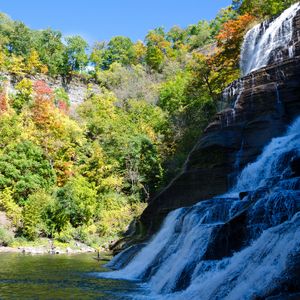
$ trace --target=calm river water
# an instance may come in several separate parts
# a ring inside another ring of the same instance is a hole
[[[115,300],[131,299],[135,296],[139,295],[143,298],[141,288],[136,284],[132,282],[97,278],[93,273],[106,271],[103,265],[105,261],[99,262],[93,259],[94,254],[62,255],[27,255],[11,253],[8,254],[0,253],[0,300],[13,299],[92,299]]]

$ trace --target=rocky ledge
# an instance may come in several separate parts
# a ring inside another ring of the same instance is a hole
[[[239,86],[239,92],[231,99],[225,99],[233,106],[218,113],[190,154],[181,174],[172,181],[162,192],[152,199],[141,217],[141,223],[148,233],[152,233],[157,230],[167,213],[177,208],[192,205],[202,200],[211,198],[226,192],[233,184],[239,171],[247,164],[255,159],[262,151],[265,145],[274,137],[280,136],[295,117],[300,114],[300,55],[269,66],[254,72],[232,84],[233,87]],[[299,45],[295,44],[296,53],[300,54]]]

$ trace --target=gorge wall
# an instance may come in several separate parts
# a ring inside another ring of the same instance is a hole
[[[36,74],[38,75],[27,76],[30,80],[35,81],[43,80],[53,89],[59,88],[63,88],[67,93],[70,99],[71,107],[75,107],[82,103],[85,98],[88,91],[96,93],[100,93],[101,91],[99,86],[93,81],[86,80],[77,76],[67,78],[61,77],[52,77],[40,74]],[[0,73],[1,81],[6,81],[8,85],[7,87],[9,93],[16,93],[15,88],[16,83],[22,79],[11,74],[7,73]]]
[[[300,13],[298,9],[291,20],[292,30],[290,41],[283,44],[275,45],[273,51],[270,51],[268,65],[245,76],[230,85],[224,92],[222,100],[232,106],[218,113],[190,154],[180,175],[173,180],[166,188],[151,201],[141,217],[141,222],[149,233],[156,231],[167,214],[174,209],[186,206],[190,206],[200,201],[225,193],[234,183],[237,175],[245,165],[255,160],[269,141],[285,132],[286,128],[300,113]],[[261,36],[266,29],[270,26],[270,22],[261,24],[258,29],[263,31],[256,36]],[[274,53],[280,54],[275,57]]]

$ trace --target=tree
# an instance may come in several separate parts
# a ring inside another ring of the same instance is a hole
[[[166,35],[166,40],[172,43],[172,47],[176,49],[180,48],[180,45],[184,44],[186,41],[187,36],[187,32],[178,26],[173,26],[170,30]]]
[[[259,18],[268,17],[272,16],[277,15],[290,6],[294,3],[299,2],[296,0],[284,0],[280,1],[276,0],[267,0],[263,1],[257,0],[234,0],[233,3],[234,8],[241,14],[249,13],[250,14],[254,15]]]
[[[147,49],[146,56],[145,60],[148,65],[153,69],[157,71],[159,71],[161,67],[164,60],[164,54],[158,46],[148,46]]]
[[[135,53],[132,41],[129,38],[121,36],[116,36],[111,39],[105,48],[101,53],[101,68],[106,69],[108,69],[111,64],[115,62],[118,62],[123,65],[129,65],[135,62]]]
[[[153,69],[157,71],[159,71],[160,70],[165,59],[166,58],[171,57],[175,54],[171,46],[171,42],[167,40],[166,39],[166,35],[163,28],[160,27],[153,30],[149,31],[147,35],[145,40],[146,42],[147,50],[145,60],[148,65]]]
[[[68,113],[70,106],[70,100],[68,95],[66,91],[62,88],[56,88],[54,92],[54,100],[56,107],[58,107],[62,112],[67,113]]]
[[[52,226],[48,226],[51,221],[49,214],[48,216],[49,211],[55,200],[51,195],[42,190],[38,190],[38,191],[30,195],[24,206],[22,213],[23,225],[22,231],[25,236],[30,240],[34,240],[41,235],[47,236],[52,234],[51,229]]]
[[[88,62],[88,57],[86,53],[87,48],[88,50],[88,45],[87,43],[82,37],[78,36],[71,36],[65,38],[67,44],[65,52],[66,58],[67,63],[70,68],[71,71],[81,71],[87,66]]]
[[[62,188],[57,191],[57,197],[59,201],[59,206],[62,211],[66,216],[70,223],[75,227],[90,223],[95,213],[96,203],[96,192],[94,188],[84,177],[80,176],[72,177],[69,182]]]
[[[47,66],[42,64],[40,60],[38,52],[35,50],[31,50],[28,57],[26,61],[26,72],[33,75],[37,73],[47,73],[48,71],[48,70]]]
[[[48,189],[55,183],[55,174],[51,165],[44,155],[41,148],[28,141],[23,141],[11,144],[4,148],[4,149],[0,156],[0,191],[8,187],[12,188],[15,201],[20,204],[24,204],[26,201],[29,195],[38,190],[43,188]]]
[[[255,20],[255,17],[251,15],[247,14],[240,16],[236,19],[234,20],[230,20],[223,24],[216,38],[219,47],[222,47],[234,52],[235,53],[240,50],[240,47],[244,37],[244,35],[247,30]]]
[[[21,120],[19,116],[12,112],[5,112],[7,113],[0,114],[0,129],[1,127],[0,134],[0,149],[3,149],[8,145],[13,142],[18,142],[20,138],[23,129],[21,124]],[[0,97],[0,102],[1,100],[1,95]]]
[[[145,59],[146,51],[147,53],[147,48],[142,41],[138,40],[133,46],[133,48],[136,58],[136,63],[139,64],[143,63]]]
[[[34,85],[34,89],[35,93],[33,103],[31,107],[30,116],[35,128],[31,136],[42,148],[46,156],[52,164],[57,176],[57,186],[63,186],[68,179],[73,175],[73,167],[75,162],[76,162],[78,147],[82,146],[84,140],[82,130],[76,122],[70,119],[66,113],[59,106],[59,102],[64,100],[58,100],[58,108],[54,106],[55,97],[61,96],[65,97],[67,95],[63,95],[61,90],[56,96],[50,87],[43,81],[37,81]]]
[[[32,41],[32,37],[30,29],[23,23],[18,21],[14,22],[13,30],[10,32],[9,37],[9,48],[10,52],[16,55],[27,57],[29,54],[31,50]]]
[[[0,49],[2,50],[8,47],[9,41],[9,36],[13,30],[14,24],[13,20],[7,15],[4,13],[0,13]]]
[[[189,36],[188,43],[190,45],[191,49],[195,49],[201,47],[202,47],[212,41],[212,32],[211,25],[206,21],[201,21],[195,25],[191,25],[187,28],[187,32]]]
[[[103,64],[103,56],[105,49],[105,42],[96,42],[93,47],[92,50],[90,57],[90,61],[95,65],[95,69],[98,71],[102,68]]]
[[[106,164],[113,166],[115,177],[120,177],[124,178],[122,187],[122,191],[129,195],[141,195],[143,199],[147,198],[159,184],[162,178],[161,157],[161,150],[160,146],[166,129],[166,117],[160,108],[141,100],[128,100],[124,107],[118,107],[116,104],[116,99],[113,94],[108,93],[101,96],[94,96],[81,105],[79,112],[82,118],[86,121],[89,138],[99,142],[107,158]]]
[[[65,45],[62,42],[62,36],[61,32],[50,29],[39,31],[34,32],[33,39],[34,48],[38,53],[40,60],[43,65],[47,66],[50,75],[64,74],[65,70],[64,63],[65,63],[64,58]]]
[[[9,72],[17,76],[24,76],[25,72],[26,72],[26,68],[23,56],[16,56],[15,54],[11,54],[13,55],[10,57],[8,68]]]
[[[211,33],[212,37],[214,37],[218,34],[224,23],[229,22],[227,21],[233,20],[238,16],[237,12],[230,6],[226,8],[220,10],[215,19],[212,20],[210,24],[211,29]]]
[[[29,103],[32,98],[33,89],[33,85],[30,79],[25,78],[16,84],[15,88],[17,92],[13,99],[12,107],[16,110],[17,113],[20,113],[24,105],[25,104]]]

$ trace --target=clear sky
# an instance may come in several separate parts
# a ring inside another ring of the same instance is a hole
[[[156,27],[162,26],[168,29],[174,25],[178,25],[182,27],[195,23],[202,19],[210,20],[215,16],[220,9],[231,4],[231,0],[0,0],[0,11],[10,15],[13,19],[22,21],[30,27],[34,29],[42,29],[50,27],[61,31],[66,35],[80,34],[91,44],[96,41],[105,40],[109,40],[112,36],[121,35],[127,36],[134,40],[143,39],[147,31]]]

